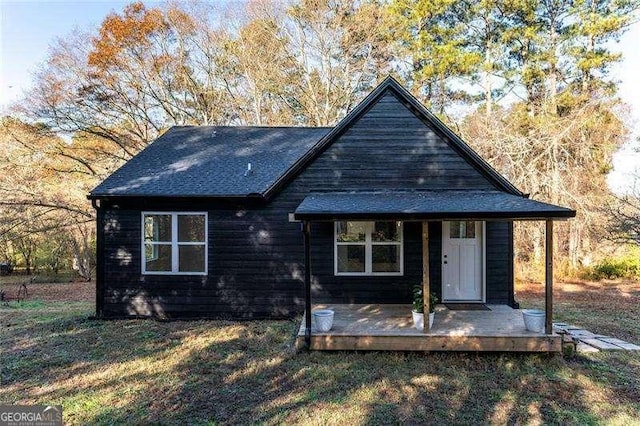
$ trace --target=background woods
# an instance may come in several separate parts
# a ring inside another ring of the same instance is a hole
[[[637,242],[638,202],[632,193],[622,201],[611,194],[605,182],[613,154],[629,136],[624,111],[616,97],[616,83],[610,76],[611,65],[620,59],[611,44],[634,19],[639,1],[567,0],[498,0],[476,1],[430,0],[321,0],[281,1],[253,0],[228,10],[205,3],[171,3],[155,8],[136,3],[106,17],[96,31],[74,33],[56,42],[36,77],[33,91],[2,120],[0,131],[0,257],[18,263],[29,272],[35,268],[66,269],[73,266],[85,278],[92,276],[93,212],[85,197],[90,189],[172,125],[290,125],[323,126],[335,124],[389,72],[395,76],[518,187],[536,198],[577,208],[579,217],[558,227],[558,251],[566,260],[565,274],[611,253],[602,239]],[[540,262],[543,233],[536,225],[518,225],[517,252],[521,261]]]

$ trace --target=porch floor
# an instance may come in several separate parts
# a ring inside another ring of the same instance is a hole
[[[311,350],[386,350],[419,351],[511,351],[534,352],[561,352],[561,336],[556,334],[548,335],[526,330],[521,311],[505,305],[488,305],[490,311],[480,310],[466,311],[450,310],[443,305],[437,305],[433,327],[426,333],[413,327],[411,312],[411,305],[385,304],[314,304],[313,309],[332,309],[335,313],[333,327],[329,332],[319,333],[312,323]],[[304,317],[297,337],[299,346],[304,344],[305,322]]]

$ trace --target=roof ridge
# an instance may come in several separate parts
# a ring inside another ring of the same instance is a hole
[[[198,129],[209,128],[218,128],[241,129],[303,129],[317,130],[331,129],[331,126],[269,126],[238,125],[175,125],[170,127],[167,131],[174,128],[194,128]]]

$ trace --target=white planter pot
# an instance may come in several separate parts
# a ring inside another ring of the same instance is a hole
[[[333,324],[334,316],[334,310],[324,309],[326,310],[319,310],[313,311],[312,315],[315,325],[316,331],[321,332],[327,332],[331,330]]]
[[[522,311],[525,326],[527,330],[540,333],[544,331],[545,321],[545,311],[541,310],[533,309],[526,309]]]
[[[412,312],[412,316],[413,320],[414,328],[421,330],[424,328],[424,314],[413,311]]]
[[[412,311],[412,315],[414,326],[415,329],[422,330],[424,329],[424,314],[422,313],[418,313],[414,311]],[[429,329],[432,327],[435,315],[435,312],[431,313],[429,313]]]

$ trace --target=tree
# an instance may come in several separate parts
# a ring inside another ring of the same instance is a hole
[[[461,21],[460,11],[465,12],[464,17],[470,19],[469,3],[464,2],[458,8],[456,0],[396,0],[391,2],[388,11],[393,30],[408,63],[406,79],[412,82],[413,90],[433,109],[440,114],[444,113],[445,107],[453,101],[465,97],[464,90],[454,87],[456,80],[467,78],[483,59],[481,54],[467,48],[469,41],[465,36],[465,27]]]
[[[321,0],[302,0],[289,8],[283,28],[290,40],[290,48],[296,59],[296,71],[291,82],[287,87],[285,98],[300,124],[319,126],[334,125],[355,106],[386,73],[390,68],[391,55],[388,36],[385,29],[384,12],[380,1],[372,0],[357,2],[338,0],[329,2]]]
[[[617,196],[604,210],[609,218],[607,225],[607,229],[609,232],[609,237],[615,242],[627,244],[640,244],[640,190],[637,184],[640,180],[640,176],[634,175],[634,184],[630,192],[622,196]]]
[[[336,123],[376,81],[384,64],[385,43],[380,35],[381,15],[376,1],[364,1],[356,5],[346,1],[331,2],[307,1],[281,7],[278,3],[254,1],[234,17],[205,3],[173,4],[149,9],[138,1],[106,17],[97,31],[76,32],[54,43],[48,59],[38,74],[32,92],[14,115],[2,120],[0,155],[0,217],[0,238],[7,242],[32,241],[35,249],[42,236],[53,231],[65,233],[70,239],[75,264],[81,274],[88,278],[94,263],[90,255],[94,237],[89,224],[95,219],[85,195],[103,179],[138,152],[170,126],[243,124],[252,125],[324,125]],[[53,244],[40,245],[39,250],[54,250]]]
[[[572,14],[575,18],[570,30],[575,39],[568,49],[568,53],[575,64],[574,85],[579,85],[582,92],[592,94],[599,89],[605,88],[610,89],[614,86],[611,81],[605,80],[609,74],[611,65],[621,60],[621,54],[612,52],[610,46],[612,41],[617,41],[622,33],[635,21],[635,13],[640,4],[634,0],[609,1],[601,0],[578,0],[573,3]]]
[[[48,266],[55,273],[69,257],[68,251],[70,242],[76,238],[77,232],[74,228],[86,226],[94,221],[93,211],[85,195],[109,168],[94,155],[98,150],[84,151],[83,140],[80,135],[69,143],[56,136],[46,126],[28,124],[14,118],[4,118],[0,123],[0,217],[0,238],[7,250],[18,254],[28,273],[40,266]]]
[[[84,195],[94,186],[172,125],[334,125],[384,76],[392,70],[401,76],[413,92],[441,115],[461,104],[470,112],[458,127],[463,136],[505,175],[536,198],[578,208],[579,218],[560,228],[559,244],[575,265],[601,235],[599,206],[611,198],[603,179],[610,168],[611,155],[628,131],[616,114],[615,84],[609,74],[611,64],[620,59],[609,46],[634,19],[639,0],[478,0],[474,1],[432,0],[293,0],[286,2],[252,0],[240,5],[233,3],[233,13],[212,3],[175,3],[149,8],[138,1],[106,17],[97,30],[73,34],[57,42],[35,81],[35,88],[19,112],[21,119],[4,119],[0,152],[0,236],[15,238],[61,229],[70,236],[77,265],[89,276],[92,260],[88,253],[94,241],[89,223],[95,218]],[[521,245],[538,253],[542,235],[519,239]],[[510,103],[500,102],[510,92]]]

